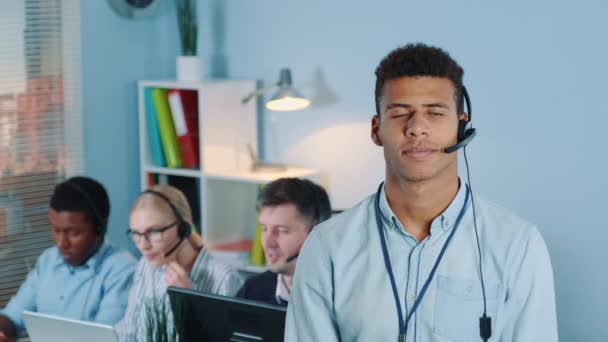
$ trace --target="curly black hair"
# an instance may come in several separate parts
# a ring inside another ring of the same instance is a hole
[[[110,211],[110,204],[108,195],[104,186],[92,178],[81,176],[75,176],[64,181],[64,182],[57,184],[50,200],[50,207],[59,212],[65,211],[84,212],[86,220],[95,227],[95,232],[103,236],[106,231],[106,226]]]
[[[311,229],[331,216],[331,206],[327,192],[320,186],[308,180],[296,178],[280,178],[264,186],[258,198],[257,205],[258,212],[263,207],[287,204],[294,204],[299,214],[309,221],[309,229]]]
[[[375,94],[376,114],[380,116],[380,100],[385,82],[389,80],[401,77],[412,77],[425,76],[445,78],[449,79],[453,83],[455,90],[455,98],[457,105],[458,113],[462,113],[464,109],[462,93],[464,69],[444,50],[421,43],[416,43],[406,45],[393,50],[385,57],[381,61],[375,71],[376,79]]]

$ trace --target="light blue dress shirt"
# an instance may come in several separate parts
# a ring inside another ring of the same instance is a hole
[[[76,267],[70,265],[65,262],[57,247],[52,247],[44,251],[37,260],[35,268],[31,271],[17,293],[0,313],[8,317],[16,326],[19,334],[24,331],[23,310],[27,310],[81,320],[109,324],[114,324],[122,318],[127,305],[129,291],[136,264],[135,258],[126,251],[105,243],[84,265]]]
[[[315,228],[304,244],[296,269],[286,325],[285,340],[290,342],[301,341],[398,341],[399,322],[393,293],[385,266],[375,214],[374,196],[370,196],[354,207]],[[516,215],[474,194],[482,256],[488,315],[492,317],[492,341],[538,341],[549,342],[558,340],[553,275],[549,255],[541,236],[534,226]],[[483,312],[483,303],[479,271],[479,260],[474,230],[472,209],[469,202],[465,214],[420,305],[409,323],[407,341],[426,342],[458,341],[463,342],[479,341],[479,319]],[[429,236],[419,242],[405,230],[389,207],[384,189],[380,196],[380,208],[394,275],[404,316],[409,313],[438,256],[464,203],[466,186],[461,186],[457,195],[447,209],[432,222]]]

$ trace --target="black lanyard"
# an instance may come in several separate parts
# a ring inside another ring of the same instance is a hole
[[[381,217],[380,206],[380,200],[381,192],[384,182],[382,182],[377,191],[375,201],[375,207],[377,224],[380,236],[385,264],[390,280],[398,313],[399,325],[399,341],[405,342],[406,340],[408,323],[421,302],[433,278],[447,247],[458,227],[467,207],[470,192],[468,186],[466,186],[466,192],[464,204],[456,220],[453,228],[442,248],[428,278],[425,283],[405,321],[403,319],[403,315],[398,292],[392,268]]]

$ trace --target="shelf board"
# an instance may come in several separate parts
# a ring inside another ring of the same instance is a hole
[[[143,80],[139,81],[139,85],[145,87],[164,88],[171,89],[175,89],[196,90],[201,89],[204,83],[202,82],[182,82],[175,80]]]
[[[291,177],[302,178],[318,177],[320,174],[318,170],[300,168],[288,167],[286,171],[276,172],[254,172],[249,170],[229,169],[224,169],[220,167],[210,167],[205,170],[205,177],[209,179],[218,180],[237,181],[258,184],[264,184],[279,178]]]
[[[257,184],[265,184],[279,178],[293,177],[298,178],[309,178],[320,177],[319,170],[300,168],[288,167],[286,171],[276,172],[254,172],[249,170],[245,170],[222,168],[217,168],[209,167],[204,173],[204,178],[212,180],[237,181],[239,182]],[[145,166],[144,171],[148,173],[152,173],[168,175],[182,176],[196,178],[200,178],[202,174],[199,169],[173,168],[150,166]]]
[[[199,82],[188,82],[180,81],[173,79],[162,79],[160,80],[142,80],[138,81],[139,86],[144,87],[164,88],[169,89],[199,90],[205,86],[210,84],[233,83],[240,81],[238,80],[214,79],[206,79]],[[249,80],[242,80],[242,82],[252,82]]]
[[[197,178],[200,178],[201,174],[200,170],[196,169],[174,168],[161,167],[151,166],[145,166],[144,171],[148,173],[154,173],[168,175],[181,176]]]

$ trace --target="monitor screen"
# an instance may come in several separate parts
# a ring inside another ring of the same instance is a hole
[[[170,287],[168,291],[174,316],[176,329],[182,341],[233,342],[283,342],[286,308],[243,299],[209,294],[181,288]]]

